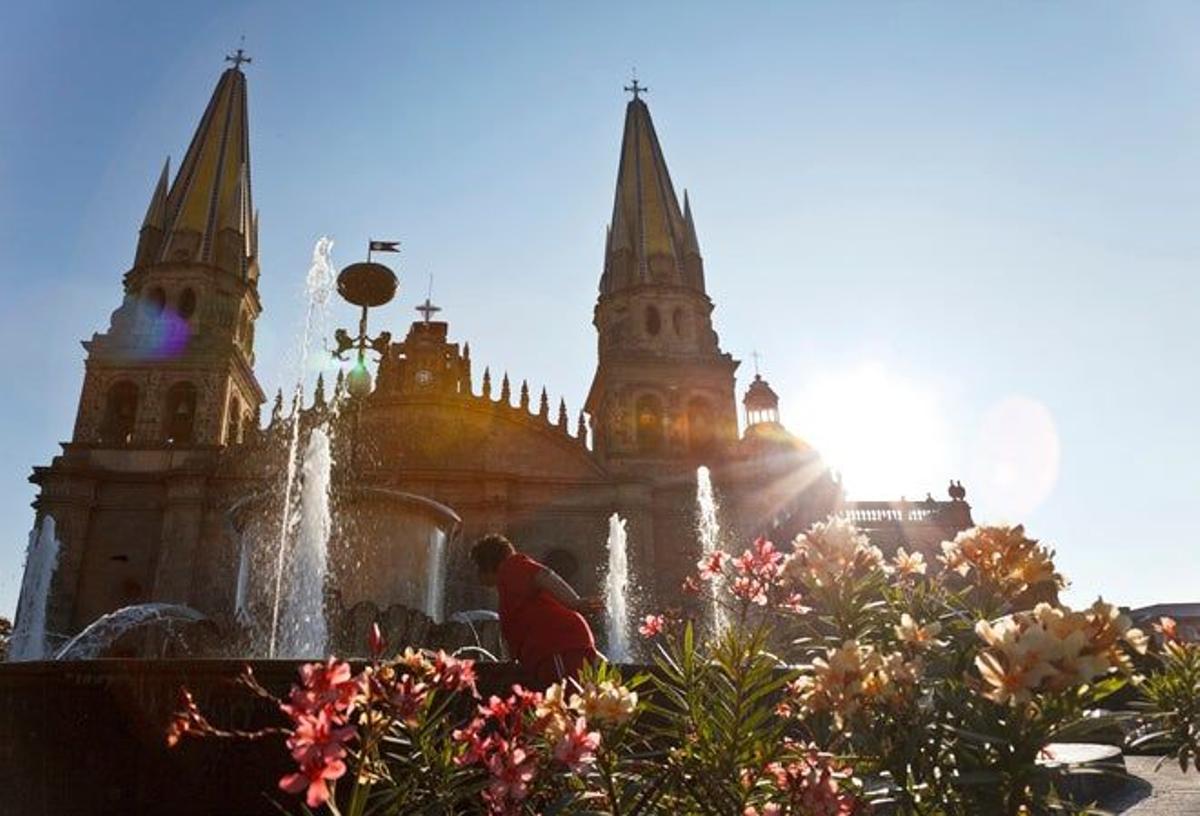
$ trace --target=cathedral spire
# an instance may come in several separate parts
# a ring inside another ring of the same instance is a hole
[[[164,237],[155,261],[201,263],[220,268],[241,277],[253,277],[255,273],[256,219],[251,193],[246,80],[240,65],[249,60],[240,53],[229,60],[233,65],[222,73],[166,196],[164,208]]]
[[[165,161],[150,201],[140,230],[135,260],[135,266],[143,265],[156,259],[161,247],[166,222],[166,202],[168,193],[170,161],[168,157]]]
[[[685,188],[684,195],[684,214],[685,228],[684,253],[692,255],[700,256],[700,252],[699,245],[687,190]]]
[[[647,105],[641,95],[646,89],[636,85],[625,88],[634,95],[627,105],[612,218],[609,230],[605,271],[601,284],[602,294],[644,284],[695,285],[695,276],[689,273],[686,257],[690,251],[699,258],[698,245],[689,233],[689,223],[680,207]]]
[[[160,230],[165,229],[166,204],[169,182],[169,173],[170,161],[169,156],[165,161],[142,225],[142,229],[152,228]]]

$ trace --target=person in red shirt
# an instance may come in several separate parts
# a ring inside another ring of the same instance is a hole
[[[554,571],[517,550],[506,537],[492,533],[478,540],[470,551],[482,585],[497,588],[499,599],[499,615],[502,634],[510,652],[542,689],[566,678],[575,678],[584,665],[603,659],[596,649],[593,632],[581,612],[596,611],[601,605],[597,599],[582,598]]]

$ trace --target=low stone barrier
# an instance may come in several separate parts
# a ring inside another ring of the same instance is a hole
[[[243,666],[250,665],[262,686],[281,696],[291,688],[300,660],[96,660],[92,661],[0,664],[0,786],[8,806],[25,816],[108,816],[114,813],[248,816],[281,813],[272,800],[293,811],[297,800],[277,790],[277,781],[292,765],[278,736],[255,742],[188,738],[169,750],[165,741],[166,726],[177,705],[179,688],[186,686],[215,726],[248,730],[286,723],[278,711],[233,682]],[[480,693],[500,693],[524,679],[515,663],[479,663]]]

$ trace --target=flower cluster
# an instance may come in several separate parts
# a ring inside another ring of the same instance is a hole
[[[346,774],[346,744],[356,737],[356,729],[349,722],[351,711],[364,689],[362,676],[352,676],[349,663],[330,658],[326,663],[310,663],[300,667],[301,684],[293,687],[288,701],[279,707],[293,722],[286,744],[299,770],[280,778],[279,787],[284,791],[297,794],[305,791],[307,805],[311,808],[320,807],[332,797],[329,783]]]
[[[660,614],[647,614],[638,627],[638,631],[641,636],[645,638],[653,638],[663,633],[666,626],[666,618]]]
[[[760,807],[749,806],[745,809],[744,816],[772,816],[821,814],[821,816],[850,816],[864,811],[865,804],[845,787],[852,778],[852,770],[838,762],[832,755],[821,752],[814,746],[797,745],[789,741],[785,749],[789,759],[770,763],[765,769],[774,789],[770,802]]]
[[[571,695],[568,703],[566,684],[553,684],[542,694],[515,686],[511,695],[505,699],[494,696],[478,709],[477,715],[465,728],[454,731],[454,738],[464,749],[457,759],[458,764],[480,766],[488,773],[488,782],[482,794],[491,814],[515,813],[531,795],[539,774],[555,765],[576,774],[586,771],[594,762],[601,740],[600,731],[590,730],[590,722],[620,722],[631,717],[637,703],[637,694],[610,682],[604,682]]]
[[[1146,652],[1147,637],[1111,604],[1098,599],[1089,609],[1078,612],[1044,603],[1038,604],[1033,610],[1015,613],[993,622],[981,621],[976,625],[976,632],[986,645],[976,657],[975,664],[982,681],[981,694],[999,704],[1029,702],[1035,694],[1062,691],[1115,671],[1132,672],[1131,660],[1121,643],[1139,653]]]
[[[392,663],[369,669],[365,673],[370,686],[373,702],[379,703],[385,712],[399,722],[411,726],[417,722],[431,695],[439,691],[450,693],[468,692],[472,697],[477,696],[474,661],[455,658],[440,650],[433,654],[408,648]]]
[[[591,722],[612,725],[620,725],[628,722],[637,710],[638,693],[610,680],[604,680],[598,683],[586,683],[577,694],[572,694],[569,708]]]
[[[1013,527],[1003,526],[977,527],[959,533],[952,542],[943,542],[941,559],[947,570],[954,571],[984,588],[1010,599],[1032,587],[1049,583],[1059,590],[1064,586],[1063,577],[1054,569],[1053,553],[1026,536],[1022,525]]]
[[[850,520],[832,516],[828,521],[815,523],[808,532],[797,537],[794,542],[794,557],[787,566],[786,572],[793,580],[813,588],[832,588],[848,580],[885,567],[883,554]]]
[[[781,589],[784,570],[791,557],[777,550],[772,543],[764,538],[757,538],[751,548],[746,550],[732,562],[735,576],[730,588],[735,597],[754,605],[765,606]]]
[[[894,575],[901,579],[915,579],[919,576],[924,576],[927,571],[927,565],[923,554],[919,551],[910,553],[903,547],[899,547],[891,563],[891,569]]]
[[[790,582],[784,577],[792,556],[779,550],[767,539],[760,537],[737,558],[719,550],[704,556],[697,564],[698,573],[685,581],[684,590],[695,594],[706,583],[715,587],[724,582],[734,598],[750,606],[765,607],[769,605],[796,612],[808,611],[801,603],[801,596],[792,590]],[[651,632],[657,634],[652,623],[647,619]]]
[[[894,627],[895,635],[899,641],[918,650],[923,650],[940,644],[937,638],[942,628],[940,623],[934,622],[922,625],[918,624],[909,613],[903,613],[899,624]]]
[[[490,812],[500,814],[509,812],[518,807],[529,795],[532,783],[538,771],[538,758],[533,739],[537,731],[545,731],[545,725],[534,729],[534,713],[542,702],[542,695],[527,690],[517,685],[506,700],[493,695],[487,703],[480,706],[476,717],[464,728],[454,731],[454,739],[465,749],[456,760],[460,765],[480,765],[488,772],[489,782],[482,794]]]
[[[882,653],[875,646],[850,640],[838,648],[827,650],[826,655],[815,659],[809,671],[790,684],[789,691],[804,712],[830,712],[838,728],[844,728],[848,719],[864,708],[894,707],[906,700],[922,675],[922,664],[918,659],[908,660],[900,653]]]

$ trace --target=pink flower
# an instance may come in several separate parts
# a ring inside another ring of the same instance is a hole
[[[665,621],[662,615],[652,615],[645,615],[644,622],[640,625],[638,630],[641,636],[648,638],[652,638],[662,633],[665,625]]]
[[[1160,618],[1158,623],[1153,624],[1153,629],[1167,641],[1174,641],[1178,640],[1178,629],[1176,619],[1164,616]]]
[[[482,715],[499,720],[505,720],[513,710],[512,698],[506,699],[502,699],[493,694],[486,703],[479,706],[479,711]]]
[[[439,650],[435,657],[433,667],[434,676],[432,681],[442,689],[451,692],[470,691],[472,695],[477,695],[476,682],[477,678],[473,660],[461,660],[448,655],[443,651]]]
[[[397,718],[407,723],[415,722],[417,715],[428,697],[429,687],[408,674],[402,674],[399,679],[384,688],[384,693],[388,703],[394,711]]]
[[[338,779],[346,772],[344,744],[357,735],[354,726],[337,726],[329,711],[322,710],[313,715],[299,713],[296,727],[286,743],[299,767],[297,772],[283,776],[279,782],[280,788],[290,793],[298,793],[307,790],[306,801],[310,808],[322,805],[331,797],[327,782]]]
[[[346,764],[341,759],[327,760],[317,759],[303,765],[298,772],[281,777],[279,787],[286,792],[296,794],[306,791],[306,803],[309,808],[316,808],[326,803],[332,796],[327,783],[343,776],[346,771]]]
[[[782,603],[783,608],[796,614],[806,614],[812,610],[812,608],[804,605],[802,596],[796,592],[792,592]]]
[[[493,808],[507,800],[521,802],[528,796],[528,789],[536,771],[535,761],[520,747],[507,751],[498,751],[492,754],[487,763],[487,768],[491,778],[486,794]]]
[[[701,559],[697,564],[698,571],[698,576],[701,581],[709,581],[721,577],[725,565],[729,560],[731,556],[721,550],[717,550]]]
[[[295,728],[286,743],[296,761],[303,765],[315,756],[332,759],[344,756],[345,752],[343,744],[354,738],[356,734],[354,726],[341,726],[332,719],[328,712],[322,711],[314,715],[300,715]]]
[[[349,664],[331,657],[326,663],[311,663],[300,666],[301,686],[292,688],[289,705],[281,706],[286,713],[294,718],[301,713],[313,713],[325,707],[340,715],[345,714],[362,687],[362,677],[352,677]]]
[[[466,728],[456,729],[451,733],[454,741],[465,745],[466,749],[464,753],[455,758],[455,762],[459,765],[469,765],[484,762],[489,746],[489,739],[481,737],[481,732],[487,723],[482,717],[477,717],[470,722]]]
[[[575,720],[574,725],[567,730],[554,747],[553,754],[554,758],[565,765],[572,771],[577,773],[594,761],[594,753],[600,742],[600,734],[596,732],[588,732],[586,718],[580,717]]]
[[[751,805],[746,807],[742,816],[780,816],[783,812],[781,805],[773,803],[769,803],[764,805],[761,811],[757,808]]]
[[[742,576],[753,576],[765,581],[773,581],[781,575],[789,557],[776,549],[772,543],[761,537],[756,539],[751,549],[746,550],[735,561],[735,567]]]
[[[756,605],[765,606],[768,600],[765,588],[761,582],[751,577],[742,576],[736,578],[731,588],[734,595]]]
[[[860,812],[860,802],[851,792],[841,790],[841,782],[850,778],[852,772],[837,764],[833,757],[819,752],[813,747],[793,746],[804,751],[801,755],[785,762],[775,762],[768,765],[766,771],[774,780],[776,788],[798,813],[832,816],[848,816]],[[781,808],[776,804],[774,814],[782,813]],[[764,808],[763,816],[772,812]]]

